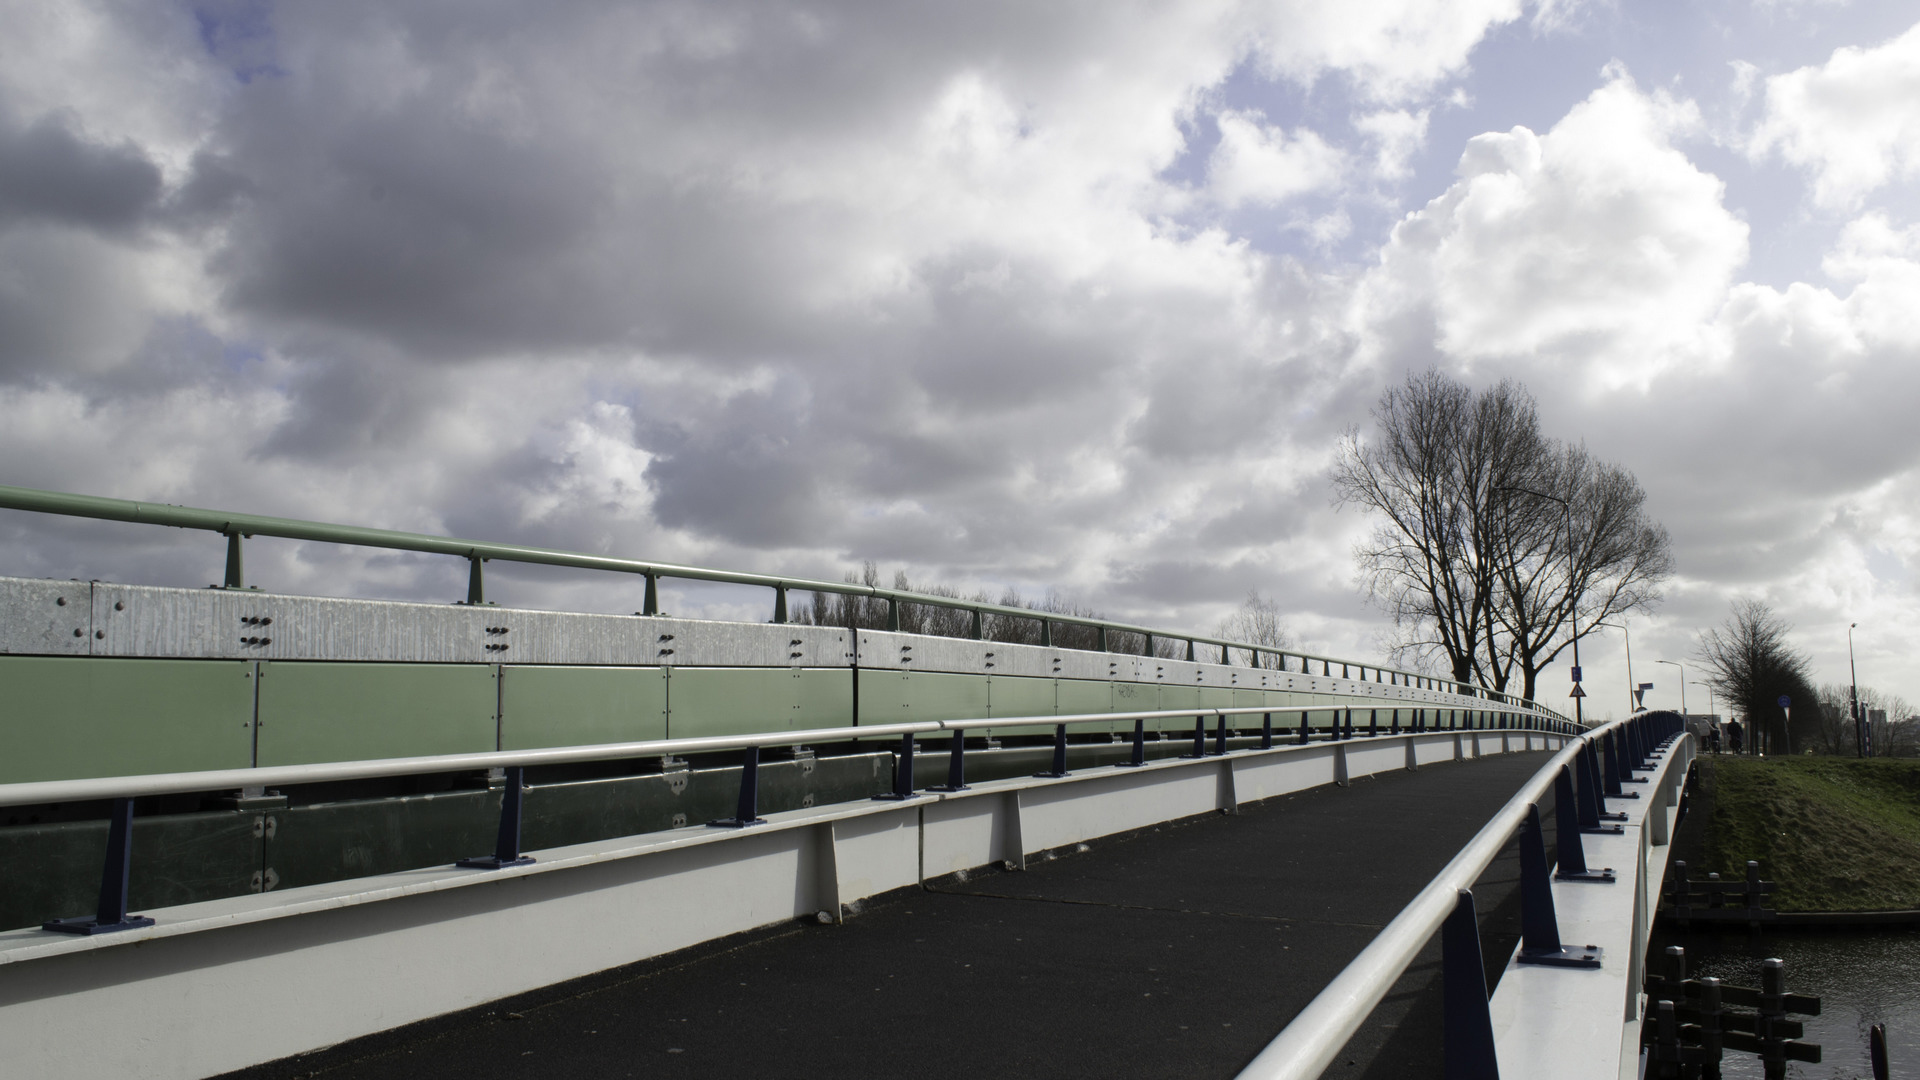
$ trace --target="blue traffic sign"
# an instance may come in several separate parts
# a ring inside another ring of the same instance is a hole
[[[1582,681],[1582,671],[1581,667],[1576,665],[1571,668],[1571,682],[1578,683]]]
[[[1791,702],[1790,696],[1784,694],[1779,697],[1777,702],[1778,706],[1784,709],[1790,708]]]

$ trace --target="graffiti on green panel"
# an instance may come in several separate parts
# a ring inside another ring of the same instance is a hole
[[[0,783],[248,767],[252,754],[253,663],[244,661],[123,659],[0,656]]]
[[[565,666],[503,666],[500,687],[501,714],[500,731],[501,750],[637,741],[666,738],[667,679],[661,668]]]
[[[275,661],[260,664],[258,762],[261,766],[486,751],[496,748],[497,673],[491,665],[346,663]]]
[[[1062,679],[1057,681],[1056,712],[1061,715],[1112,712],[1115,708],[1115,684],[1108,681]],[[1130,732],[1131,723],[1108,722],[1072,725],[1069,730],[1073,732],[1102,732],[1124,728]]]
[[[790,730],[805,726],[799,723],[801,682],[795,668],[701,668],[685,667],[672,669],[667,680],[668,732],[673,739]]]

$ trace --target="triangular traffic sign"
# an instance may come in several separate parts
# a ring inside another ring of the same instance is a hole
[[[1579,684],[1575,684],[1569,696],[1571,698],[1583,698],[1587,696]]]

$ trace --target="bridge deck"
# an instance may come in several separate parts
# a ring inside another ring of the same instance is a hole
[[[672,1077],[1033,1076],[1232,1076],[1419,891],[1546,758],[1542,753],[1520,753],[1356,780],[1351,788],[1322,787],[1245,808],[1236,816],[1211,816],[1094,843],[1088,852],[884,897],[842,926],[790,926],[748,934],[230,1075],[237,1078],[538,1077],[564,1075]],[[1413,1078],[1440,1075],[1437,947],[1429,946],[1328,1075]],[[1512,851],[1495,862],[1476,888],[1489,969],[1499,972],[1518,937]]]

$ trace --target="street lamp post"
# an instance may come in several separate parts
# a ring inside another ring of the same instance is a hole
[[[1625,653],[1627,677],[1627,686],[1629,695],[1628,708],[1629,716],[1635,711],[1635,699],[1634,695],[1635,685],[1632,672],[1631,662],[1630,634],[1625,624],[1611,624],[1602,622],[1594,624],[1594,628],[1603,627],[1622,629],[1625,646]]]
[[[1709,694],[1709,715],[1712,715],[1714,711],[1714,692],[1711,684],[1695,681],[1690,685],[1699,685],[1708,690]]]
[[[1687,708],[1685,702],[1685,687],[1686,683],[1684,669],[1684,665],[1678,662],[1663,660],[1656,660],[1657,663],[1667,664],[1679,668],[1681,673],[1681,681],[1682,713],[1683,717],[1687,715]]]
[[[1516,485],[1503,486],[1501,490],[1520,492],[1560,503],[1565,513],[1569,569],[1569,586],[1575,589],[1569,609],[1569,620],[1573,651],[1573,667],[1577,675],[1581,666],[1579,651],[1579,635],[1577,623],[1577,614],[1580,595],[1578,587],[1578,570],[1574,554],[1573,527],[1570,501],[1562,497]],[[1584,693],[1576,677],[1574,693],[1577,726],[1584,729],[1583,710]]]
[[[1863,734],[1863,726],[1859,701],[1857,675],[1857,667],[1855,662],[1853,642],[1853,629],[1857,627],[1857,623],[1850,623],[1848,634],[1851,689],[1851,710],[1856,730],[1856,757],[1865,756],[1866,743]]]

